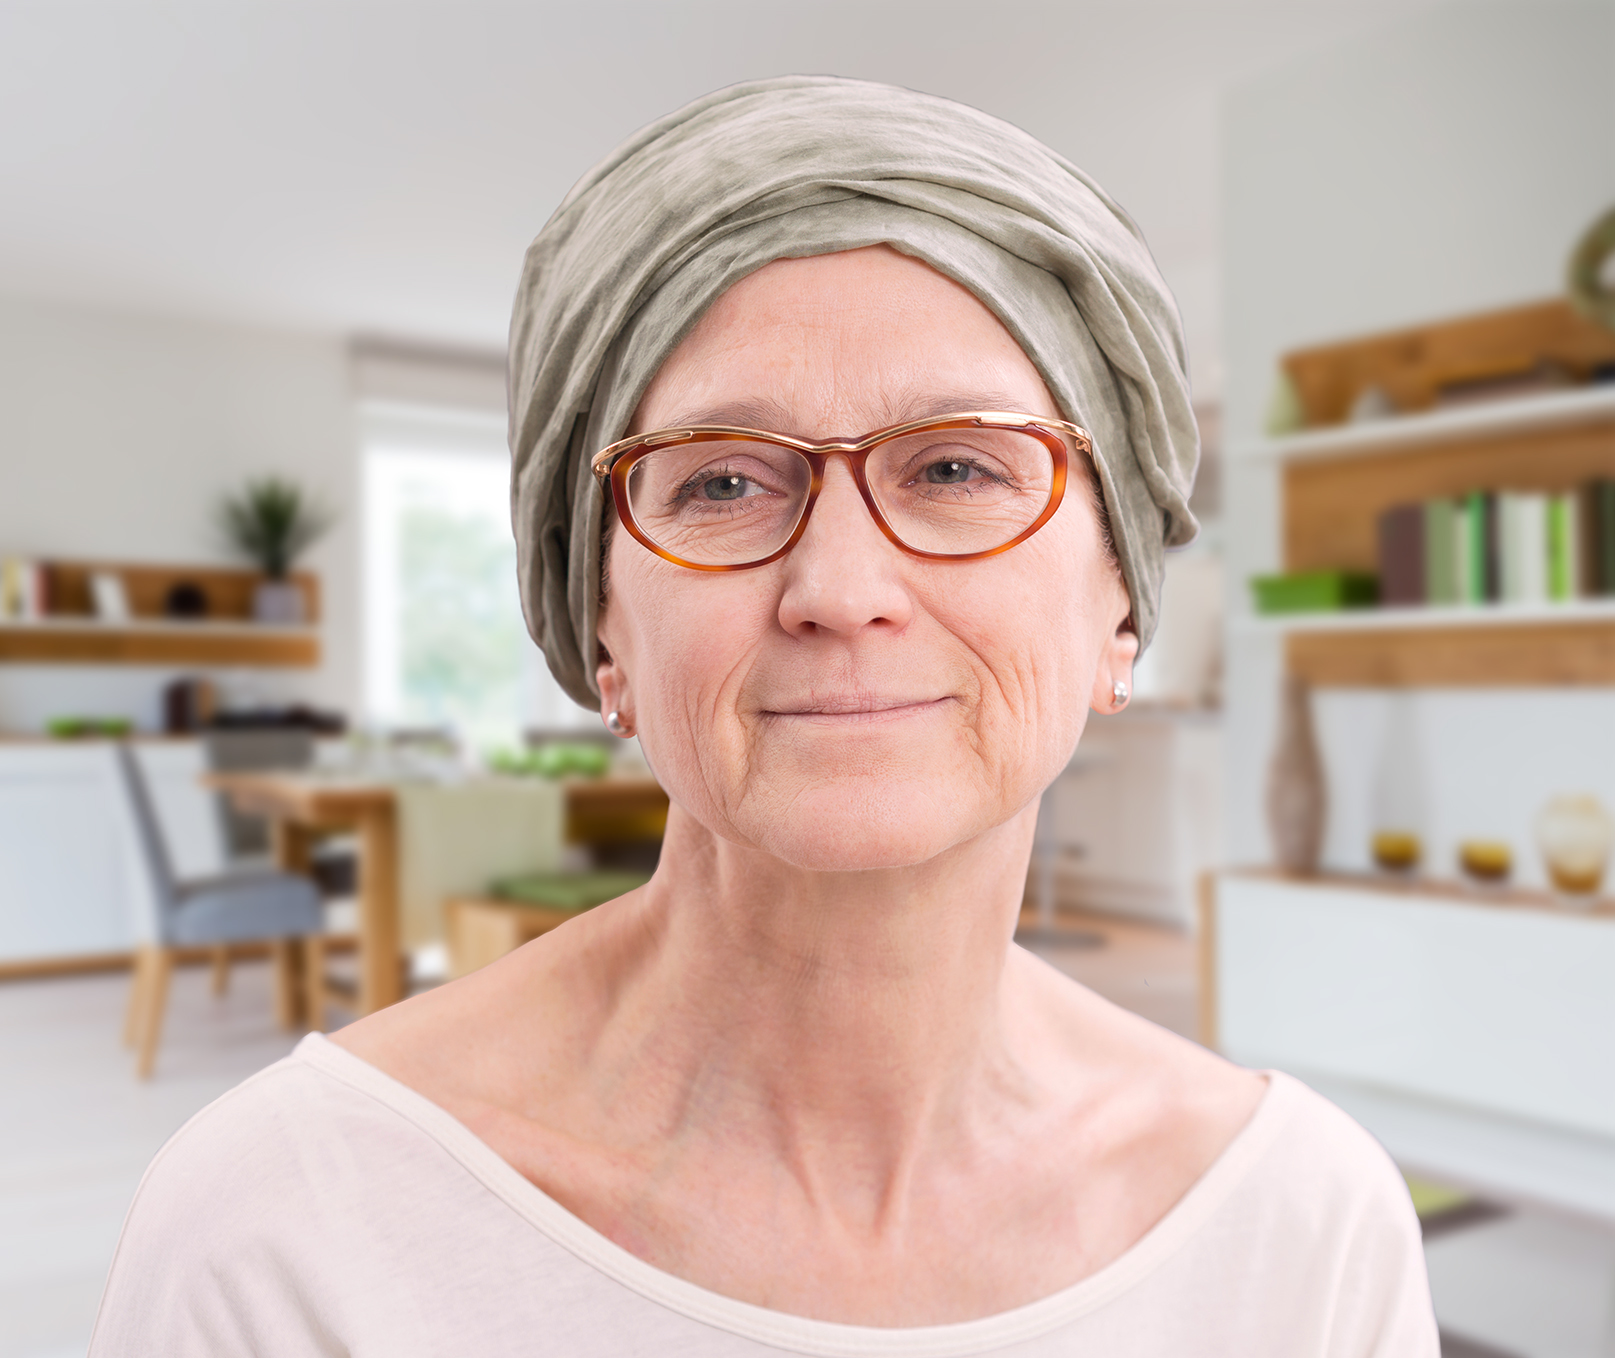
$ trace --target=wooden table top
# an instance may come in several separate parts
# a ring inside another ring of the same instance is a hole
[[[203,784],[224,794],[242,812],[314,823],[346,822],[395,807],[398,781],[302,771],[240,771],[203,774]],[[568,805],[573,812],[652,809],[667,806],[666,794],[652,777],[607,777],[596,779],[563,779]]]

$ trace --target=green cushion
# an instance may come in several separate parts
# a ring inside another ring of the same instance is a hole
[[[556,909],[582,911],[620,896],[646,883],[650,879],[648,874],[625,871],[598,870],[594,871],[530,874],[496,881],[491,888],[495,898]]]

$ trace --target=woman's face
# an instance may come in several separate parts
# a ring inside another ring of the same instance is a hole
[[[1108,706],[1113,681],[1128,680],[1137,640],[1125,627],[1130,605],[1118,571],[1106,552],[1080,458],[1072,457],[1073,479],[1055,516],[1028,541],[994,558],[957,562],[919,560],[888,541],[869,515],[843,458],[831,458],[820,497],[801,540],[784,559],[731,574],[694,571],[660,559],[621,530],[610,536],[608,596],[598,632],[609,657],[598,669],[604,711],[616,710],[637,729],[650,762],[674,801],[717,835],[813,870],[901,867],[925,861],[1014,817],[1054,778],[1072,753],[1091,704]],[[904,420],[961,410],[992,409],[1061,416],[1035,368],[997,319],[964,288],[888,247],[769,264],[723,294],[662,367],[641,402],[634,431],[701,423],[760,427],[814,441],[854,438]]]

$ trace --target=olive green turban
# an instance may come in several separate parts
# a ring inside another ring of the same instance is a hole
[[[1174,302],[1137,230],[1120,208],[1074,166],[1017,128],[959,103],[894,87],[827,77],[787,77],[737,85],[704,97],[641,130],[579,181],[529,248],[514,305],[509,354],[512,511],[524,615],[556,678],[576,702],[598,708],[594,677],[604,496],[588,466],[592,453],[624,436],[649,380],[713,301],[744,276],[777,259],[813,256],[885,243],[955,279],[995,313],[1037,367],[1065,416],[1093,434],[1097,467],[1141,644],[1155,630],[1165,548],[1190,541],[1197,528],[1187,504],[1199,455],[1181,329]]]

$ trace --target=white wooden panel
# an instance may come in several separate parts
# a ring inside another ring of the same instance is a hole
[[[228,868],[222,819],[215,795],[200,782],[208,767],[205,745],[199,740],[149,742],[133,747],[142,768],[175,873],[181,880],[220,874]]]
[[[1431,897],[1411,898],[1352,888],[1228,877],[1219,883],[1217,930],[1218,1033],[1223,1050],[1240,1062],[1326,1075],[1615,1137],[1615,919],[1489,906]]]
[[[107,745],[78,746],[0,746],[0,962],[125,950],[134,942],[129,870],[129,845],[122,794]]]

